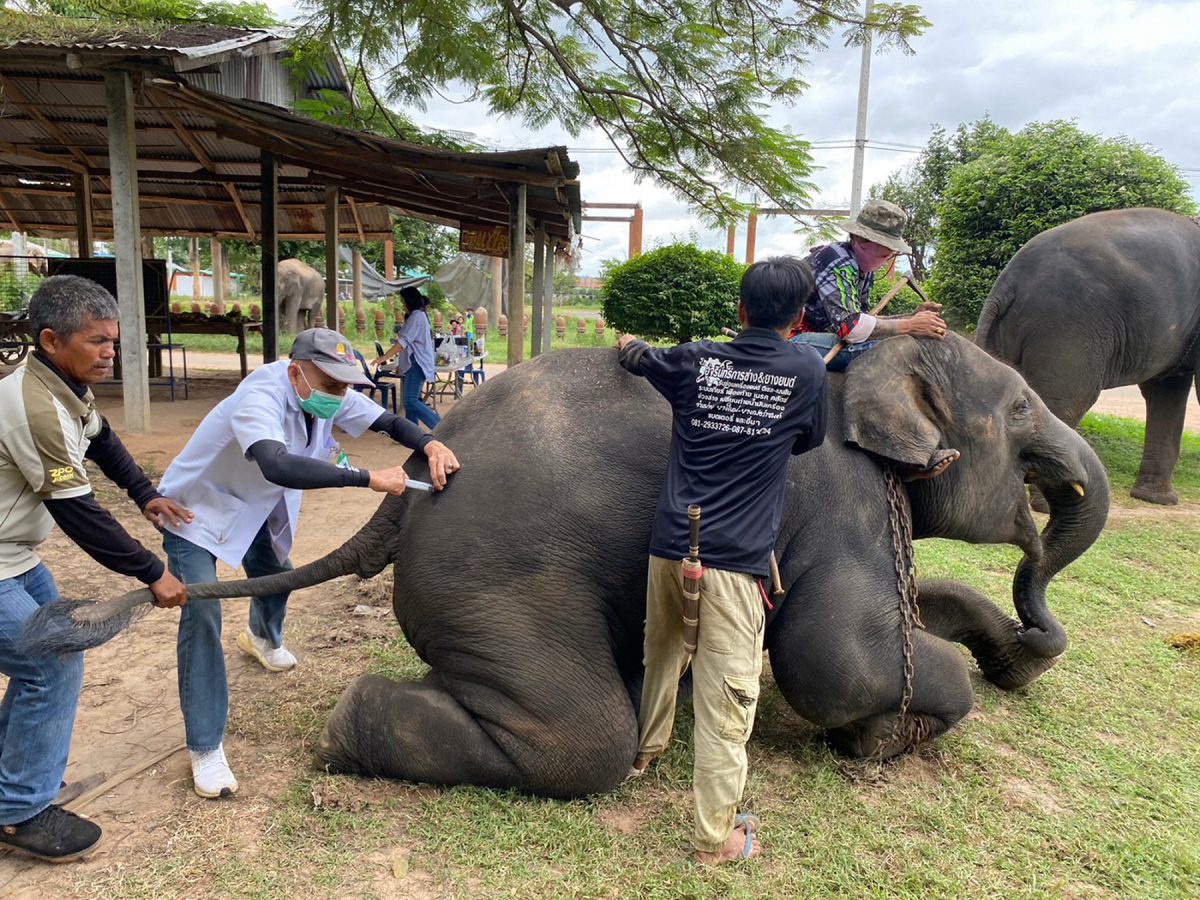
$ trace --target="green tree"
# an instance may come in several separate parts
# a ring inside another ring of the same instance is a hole
[[[602,312],[604,319],[616,329],[652,340],[667,339],[679,343],[719,333],[721,327],[736,323],[739,284],[746,267],[720,252],[702,250],[690,244],[674,244],[656,249],[619,264],[605,262],[603,271]]]
[[[987,117],[974,123],[959,125],[954,134],[949,136],[941,126],[935,126],[927,145],[912,165],[888,178],[884,185],[873,187],[869,196],[885,199],[897,204],[909,214],[909,223],[905,230],[905,238],[912,248],[910,256],[913,274],[921,281],[927,278],[936,243],[938,220],[937,210],[953,170],[985,153],[992,143],[1010,134]]]
[[[793,101],[807,87],[798,72],[839,28],[847,45],[859,45],[869,32],[878,47],[897,46],[909,53],[908,41],[929,25],[914,4],[878,3],[864,23],[859,0],[805,0],[786,4],[778,0],[646,0],[637,4],[600,0],[428,0],[422,3],[359,4],[333,0],[313,0],[307,32],[319,45],[340,48],[357,71],[376,73],[384,100],[418,106],[450,84],[463,85],[496,114],[515,116],[532,129],[557,122],[575,137],[590,126],[600,128],[635,173],[662,183],[708,218],[724,221],[740,218],[746,210],[727,189],[735,183],[782,206],[797,206],[810,195],[812,163],[805,140],[766,121],[766,105]]]
[[[1156,207],[1190,215],[1196,212],[1186,184],[1174,166],[1125,136],[1107,140],[1081,131],[1073,122],[1032,123],[1016,134],[998,134],[978,157],[952,170],[938,208],[937,251],[933,262],[930,291],[946,308],[945,314],[959,327],[971,327],[978,319],[982,305],[1000,270],[1026,241],[1043,231],[1092,212],[1129,207]]]

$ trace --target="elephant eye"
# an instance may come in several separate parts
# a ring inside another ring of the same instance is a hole
[[[1011,415],[1015,418],[1022,418],[1030,414],[1032,407],[1029,401],[1025,396],[1020,396],[1014,403],[1011,410]]]

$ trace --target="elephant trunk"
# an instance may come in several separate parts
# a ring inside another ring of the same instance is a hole
[[[1014,604],[1023,626],[1018,639],[1031,654],[1045,659],[1064,653],[1068,642],[1065,630],[1049,610],[1046,597],[1048,584],[1054,576],[1083,553],[1098,537],[1106,522],[1109,504],[1109,491],[1106,473],[1098,457],[1080,436],[1057,420],[1052,420],[1051,438],[1041,442],[1030,456],[1032,480],[1041,490],[1050,506],[1050,518],[1038,541],[1028,548],[1014,575],[1013,588]]]

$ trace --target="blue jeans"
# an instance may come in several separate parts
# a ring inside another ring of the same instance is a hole
[[[24,623],[40,606],[60,598],[53,577],[41,562],[26,572],[0,581],[0,670],[11,679],[0,706],[0,824],[16,824],[35,816],[48,807],[59,790],[66,764],[83,674],[83,653],[46,656],[19,655],[13,647]]]
[[[419,367],[415,364],[404,374],[402,397],[407,420],[414,423],[423,423],[432,431],[441,420],[439,415],[420,399],[420,394],[426,383],[426,379]]]
[[[844,372],[850,363],[860,355],[874,347],[879,341],[866,341],[861,343],[843,345],[843,349],[827,364],[827,371],[834,372]],[[798,334],[791,338],[791,342],[811,345],[823,356],[839,342],[836,334],[811,332]]]
[[[182,607],[177,642],[178,685],[188,750],[211,751],[222,743],[228,712],[228,690],[221,637],[222,621],[220,600],[190,600]],[[169,532],[164,532],[163,544],[170,572],[186,584],[209,583],[217,581],[215,557],[205,549]],[[250,603],[249,626],[252,634],[267,641],[273,647],[281,646],[288,593],[253,598]],[[293,565],[287,560],[280,562],[271,546],[269,529],[264,522],[241,562],[249,578],[289,571]]]

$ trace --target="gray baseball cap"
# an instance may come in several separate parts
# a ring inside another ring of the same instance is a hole
[[[373,383],[365,374],[354,352],[351,342],[338,332],[325,328],[310,328],[297,335],[290,353],[291,360],[311,360],[322,372],[340,382],[368,386]]]

